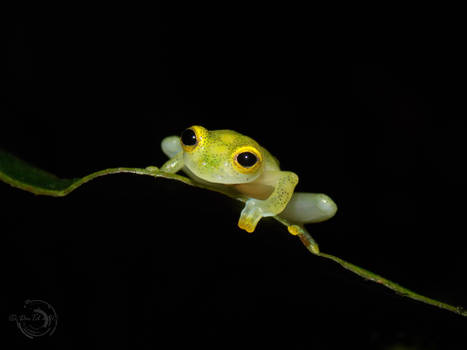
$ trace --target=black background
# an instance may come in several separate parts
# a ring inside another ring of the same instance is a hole
[[[61,177],[78,177],[109,167],[161,165],[167,160],[160,149],[160,140],[196,123],[210,129],[230,128],[255,138],[281,161],[282,168],[296,172],[301,177],[297,190],[328,193],[340,207],[337,216],[330,221],[308,226],[322,250],[378,273],[420,293],[456,305],[466,305],[464,208],[465,68],[455,53],[432,48],[414,57],[401,46],[394,57],[364,60],[354,54],[368,55],[376,38],[363,48],[341,44],[347,25],[337,26],[314,13],[309,20],[297,19],[297,13],[265,8],[255,12],[197,6],[155,11],[148,9],[66,9],[58,15],[26,13],[8,27],[8,63],[3,67],[4,100],[1,106],[0,147]],[[187,346],[260,348],[272,346],[324,349],[348,346],[381,350],[397,343],[424,349],[465,349],[466,321],[462,317],[402,297],[382,287],[366,281],[331,262],[312,255],[275,220],[262,220],[253,235],[236,227],[241,205],[225,197],[171,181],[133,175],[112,175],[92,181],[64,198],[36,196],[0,183],[2,234],[5,244],[4,280],[8,315],[19,312],[25,299],[42,299],[54,306],[59,318],[57,331],[50,337],[28,340],[9,322],[7,339],[13,348],[61,348],[104,347],[158,348]]]

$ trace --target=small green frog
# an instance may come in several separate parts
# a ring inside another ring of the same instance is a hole
[[[193,181],[203,184],[213,186],[229,186],[247,201],[241,213],[238,226],[248,232],[253,232],[257,224],[262,217],[279,215],[293,224],[303,225],[304,223],[319,222],[331,218],[337,212],[337,206],[327,195],[321,194],[293,192],[298,182],[298,177],[294,172],[280,170],[279,163],[268,151],[251,138],[231,130],[216,130],[210,131],[201,126],[195,126],[188,127],[180,136],[171,136],[164,139],[161,144],[162,150],[170,159],[162,166],[160,170],[171,173],[175,173],[182,169]]]

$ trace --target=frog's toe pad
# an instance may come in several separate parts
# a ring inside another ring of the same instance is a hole
[[[148,166],[147,165],[146,170],[150,172],[154,172],[154,173],[159,171],[159,168],[155,166]]]
[[[262,217],[262,213],[261,209],[253,206],[249,206],[247,205],[243,210],[240,217],[238,224],[239,228],[243,229],[250,233],[254,232],[255,229],[257,224]]]
[[[289,233],[293,235],[297,235],[301,234],[303,230],[297,225],[290,225],[286,228],[288,228]]]

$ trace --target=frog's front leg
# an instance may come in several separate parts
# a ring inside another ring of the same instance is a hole
[[[282,212],[287,205],[293,194],[295,186],[298,182],[298,177],[295,173],[286,171],[270,171],[263,175],[261,179],[262,184],[270,184],[274,189],[270,196],[267,199],[263,200],[252,198],[248,199],[239,219],[238,226],[250,233],[254,231],[257,224],[262,217],[274,216]]]
[[[183,153],[184,152],[180,151],[173,157],[164,163],[160,169],[162,171],[170,173],[176,173],[183,168],[184,164]]]
[[[164,163],[160,170],[170,173],[176,173],[181,170],[184,166],[183,152],[182,148],[180,144],[179,137],[175,136],[170,136],[165,138],[164,138],[161,144],[161,147],[163,151],[170,159]]]

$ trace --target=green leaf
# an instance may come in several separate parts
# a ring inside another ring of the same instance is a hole
[[[43,170],[36,168],[6,152],[0,149],[0,177],[3,181],[21,189],[32,192],[36,194],[44,194],[53,195],[59,193],[73,184],[74,180],[72,179],[61,179]]]
[[[111,168],[95,172],[80,178],[66,179],[62,179],[41,169],[39,169],[20,159],[0,149],[0,179],[14,187],[39,195],[44,195],[60,197],[68,194],[85,183],[98,177],[111,174],[126,173],[132,173],[142,175],[147,175],[157,177],[162,177],[171,179],[194,185],[190,179],[176,174],[170,174],[159,171],[154,167],[149,167],[149,169],[133,168],[122,167],[116,168]]]
[[[245,201],[240,197],[236,196],[235,192],[221,188],[196,183],[186,177],[161,171],[156,167],[148,167],[144,169],[120,167],[98,171],[81,178],[63,179],[35,167],[0,149],[0,179],[10,185],[35,194],[60,197],[68,194],[87,182],[101,176],[120,173],[130,173],[170,179],[182,182],[186,184],[218,192],[240,201]],[[456,307],[414,292],[374,273],[357,266],[335,256],[321,252],[317,243],[304,227],[295,225],[276,215],[275,219],[287,227],[290,233],[297,236],[305,246],[313,254],[334,261],[346,269],[370,281],[375,282],[393,290],[403,296],[467,317],[467,311],[461,307]]]

